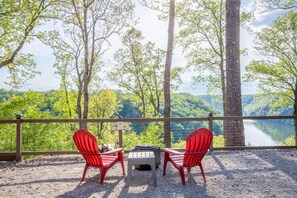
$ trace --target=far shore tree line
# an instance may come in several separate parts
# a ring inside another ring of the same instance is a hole
[[[11,75],[9,83],[17,88],[26,80],[34,78],[40,72],[35,70],[36,66],[33,55],[23,53],[22,49],[25,44],[37,39],[50,46],[54,50],[56,74],[60,77],[63,102],[60,107],[65,110],[69,117],[87,118],[91,115],[90,108],[91,103],[97,108],[96,115],[110,117],[109,113],[103,112],[101,105],[103,99],[99,96],[102,88],[100,75],[104,72],[102,58],[111,44],[109,39],[115,35],[120,35],[122,39],[122,47],[114,55],[114,63],[107,75],[108,79],[126,91],[133,93],[139,107],[139,112],[142,117],[171,117],[171,91],[179,86],[181,73],[188,69],[196,73],[195,82],[206,82],[210,94],[222,96],[223,116],[242,116],[241,91],[240,53],[245,52],[240,47],[240,26],[247,25],[253,21],[253,13],[240,12],[241,0],[203,0],[177,1],[143,0],[139,1],[125,0],[85,0],[81,1],[75,0],[68,1],[60,0],[5,0],[0,2],[0,44],[0,69],[7,67]],[[294,109],[293,115],[297,116],[297,27],[297,2],[293,0],[262,0],[254,2],[256,6],[261,6],[264,11],[279,10],[280,14],[271,25],[255,33],[255,49],[259,55],[259,60],[254,60],[245,68],[246,72],[243,78],[247,81],[257,81],[263,94],[274,94],[282,96],[277,104],[291,104]],[[153,42],[144,43],[142,33],[134,27],[136,21],[133,15],[136,5],[158,10],[162,19],[168,21],[168,40],[167,51],[157,48]],[[227,121],[222,125],[227,146],[241,146],[245,145],[243,125],[241,121]],[[183,48],[188,62],[186,66],[174,65],[172,61],[174,41]],[[161,126],[166,147],[171,147],[170,122],[164,122]],[[42,27],[47,23],[58,24],[62,27],[61,31],[52,30],[44,32]],[[180,31],[174,36],[174,26],[176,20]],[[88,128],[84,123],[80,123],[79,128]],[[98,95],[97,99],[90,100],[90,96]],[[77,90],[74,95],[77,99],[73,101],[73,90]],[[297,136],[297,121],[295,121],[295,130]],[[160,113],[162,106],[164,113]]]

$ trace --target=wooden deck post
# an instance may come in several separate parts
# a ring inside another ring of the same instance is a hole
[[[19,163],[22,159],[22,126],[21,128],[22,119],[23,115],[19,114],[17,115],[16,116],[16,121],[17,119],[16,126],[17,133],[16,136],[16,159]]]
[[[213,134],[213,113],[211,112],[209,112],[209,118],[208,116],[209,125],[209,129]],[[210,151],[213,151],[213,140],[210,146]]]
[[[119,132],[119,148],[123,148],[123,140],[122,131],[124,127],[124,122],[121,120],[122,121],[118,121],[117,124],[117,128]],[[123,119],[120,117],[119,117],[119,119]]]

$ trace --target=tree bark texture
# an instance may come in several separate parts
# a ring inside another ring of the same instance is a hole
[[[293,116],[296,116],[297,116],[297,78],[296,80],[294,92],[294,109]],[[297,145],[297,118],[295,117],[294,119],[295,135],[295,145]]]
[[[240,0],[227,0],[226,3],[226,81],[227,88],[226,91],[226,96],[227,116],[242,116],[241,88],[240,62]],[[242,120],[226,120],[227,125],[227,129],[224,133],[227,146],[244,146],[245,142],[243,122]]]
[[[171,96],[170,90],[170,86],[171,78],[170,74],[171,72],[172,56],[173,50],[174,32],[174,28],[175,8],[175,0],[170,0],[169,20],[168,29],[168,39],[166,57],[165,67],[164,80],[164,118],[170,118],[171,110],[171,106],[170,99],[171,101],[170,94]],[[171,146],[170,121],[165,120],[164,125],[164,139],[165,147],[170,148]]]

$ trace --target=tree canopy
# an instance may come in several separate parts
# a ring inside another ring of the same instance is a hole
[[[33,54],[23,52],[22,50],[25,44],[31,42],[35,39],[40,37],[42,32],[37,28],[40,26],[46,21],[45,19],[50,16],[53,11],[52,7],[58,1],[54,0],[25,0],[21,1],[17,0],[1,0],[0,5],[0,69],[7,67],[10,73],[10,81],[8,83],[15,88],[19,88],[25,80],[31,79],[40,72],[35,70],[36,66],[35,60],[33,58]]]
[[[112,81],[119,86],[132,93],[140,100],[140,110],[142,117],[153,116],[160,116],[161,100],[163,97],[163,86],[164,64],[165,52],[158,48],[156,48],[154,43],[150,42],[142,44],[144,38],[139,30],[133,29],[128,30],[122,40],[124,47],[116,52],[114,56],[116,63],[114,69],[110,72],[109,76]],[[179,67],[172,71],[172,75],[174,80],[178,79]],[[151,106],[153,110],[149,110]]]
[[[257,33],[256,38],[255,48],[262,59],[253,61],[245,68],[247,72],[245,78],[248,81],[259,81],[259,88],[266,93],[273,93],[289,97],[292,103],[295,98],[297,75],[297,50],[296,52],[297,44],[297,18],[295,12],[290,12],[285,15],[277,19],[272,27],[263,28],[261,32]]]

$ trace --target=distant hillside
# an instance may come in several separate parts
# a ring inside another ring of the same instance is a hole
[[[17,95],[18,96],[23,95],[24,92],[17,91],[13,90],[9,90],[1,89],[0,87],[0,104],[5,100],[7,100],[13,96],[13,95]]]
[[[213,96],[207,95],[197,95],[199,96],[195,96],[202,99],[213,107],[218,110],[222,113],[223,112],[223,108],[222,103],[218,102],[222,100],[222,97],[220,96],[215,96],[215,98],[211,97]]]
[[[271,96],[273,95],[267,96],[255,96],[249,95],[251,96],[244,96],[243,99],[243,108],[245,115],[256,116],[266,116],[264,115],[275,116],[279,115],[282,116],[288,116],[293,114],[293,110],[292,105],[274,106],[272,106],[275,102],[279,100],[279,96]]]
[[[220,111],[216,109],[201,98],[188,94],[183,93],[183,94],[172,94],[171,111],[172,117],[208,117],[209,112],[215,113],[214,114],[219,116]],[[208,122],[204,121],[185,121],[181,122],[175,122],[171,123],[171,129],[173,133],[174,143],[179,139],[184,140],[186,136],[196,128],[204,127],[208,128]],[[222,134],[222,128],[220,124],[214,122],[214,131],[216,132],[216,136]]]
[[[184,93],[180,93],[178,94],[173,94],[171,103],[172,109],[172,113],[173,117],[203,117],[208,115],[208,112],[212,112],[216,115],[222,114],[223,110],[222,104],[220,103],[221,97],[217,96],[214,100],[210,95],[201,95],[195,96],[190,94]],[[271,104],[280,99],[278,96],[267,96],[247,95],[242,96],[242,101],[243,115],[257,116],[274,115],[293,115],[293,110],[292,105],[286,105],[274,107]],[[124,118],[134,118],[139,116],[138,109],[134,105],[131,100],[127,99],[122,99],[122,108],[118,115]],[[22,96],[25,92],[20,91],[0,89],[0,104],[5,100],[7,100],[15,95]],[[116,91],[119,98],[120,97],[127,94],[125,93]]]
[[[190,94],[185,93],[182,93],[178,94],[173,94],[172,96],[171,109],[173,117],[207,117],[209,112],[214,112],[212,113],[218,114],[220,113],[218,109],[216,109],[216,107],[211,105],[206,101],[202,98],[194,96]]]
[[[202,99],[193,95],[185,93],[180,93],[178,94],[172,94],[171,100],[171,113],[172,117],[177,118],[183,118],[204,117],[208,117],[208,113],[212,112],[217,115],[221,113]],[[184,140],[186,136],[196,128],[204,127],[208,127],[208,122],[202,121],[184,121],[180,122],[171,122],[171,130],[173,133],[173,138],[175,143],[180,139]],[[118,97],[119,97],[123,105],[121,109],[118,114],[120,116],[123,118],[139,118],[140,116],[137,108],[131,100],[130,97],[127,97],[127,94],[121,95],[123,94],[118,93]],[[136,122],[137,123],[133,123],[133,127],[136,132],[141,132],[142,128],[141,124]],[[222,133],[221,126],[215,122],[214,127],[215,131],[218,133],[217,135]],[[163,109],[161,109],[161,114],[163,114]]]
[[[291,115],[293,114],[293,110],[292,105],[286,105],[274,107],[274,106],[270,105],[276,102],[275,101],[279,100],[279,97],[270,95],[271,96],[246,95],[242,96],[242,103],[243,115],[252,116],[274,116],[278,115],[285,116]],[[202,99],[216,109],[222,112],[223,110],[222,104],[219,103],[212,99],[212,97],[207,95],[198,95],[200,96],[195,96]]]

